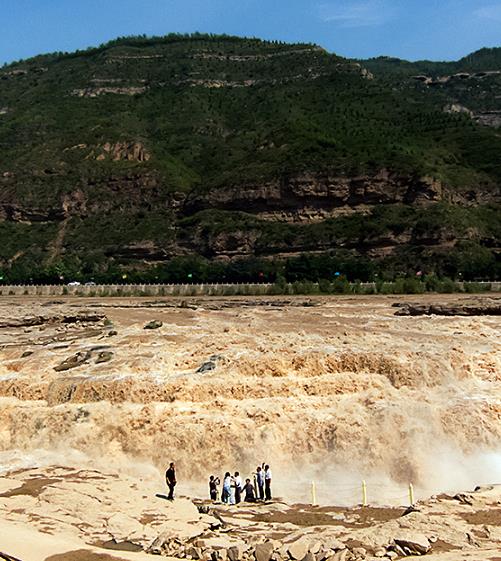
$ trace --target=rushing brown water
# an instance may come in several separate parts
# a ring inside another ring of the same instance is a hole
[[[301,500],[310,481],[316,480],[320,500],[353,504],[360,500],[360,481],[366,479],[372,499],[389,503],[402,500],[411,481],[419,495],[494,482],[501,470],[501,351],[499,343],[499,317],[396,317],[390,304],[410,298],[333,298],[278,300],[241,299],[181,301],[70,299],[54,303],[3,298],[0,302],[0,427],[0,461],[3,471],[30,465],[60,464],[109,466],[136,475],[157,477],[169,460],[176,459],[181,477],[197,490],[209,473],[238,469],[246,475],[264,460],[273,466],[277,494]],[[105,314],[109,321],[65,323],[59,320],[79,311]],[[89,353],[86,363],[59,373],[53,368],[77,352]],[[28,317],[52,318],[50,322],[35,326],[21,325]],[[142,328],[151,320],[163,321],[162,327],[150,331]],[[103,362],[95,363],[102,353],[113,353]],[[212,362],[205,372],[196,372],[206,362]]]

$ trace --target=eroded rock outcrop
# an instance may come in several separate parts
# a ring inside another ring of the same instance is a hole
[[[96,160],[101,161],[108,159],[115,161],[127,161],[144,162],[149,161],[151,156],[141,142],[120,142],[112,143],[108,142],[103,145],[98,147],[95,151],[99,153],[95,158]]]
[[[381,204],[427,204],[448,199],[447,191],[441,183],[430,178],[411,178],[392,173],[387,170],[382,170],[377,174],[354,177],[340,176],[318,173],[304,173],[257,184],[253,183],[217,188],[205,194],[193,194],[185,201],[184,212],[190,214],[208,208],[216,208],[251,212],[263,218],[297,221],[316,219],[323,219],[336,214],[342,208],[353,209]]]
[[[434,304],[430,305],[424,304],[397,304],[394,306],[399,308],[394,314],[398,316],[429,316],[433,315],[444,316],[497,316],[501,315],[501,304],[497,302],[480,302],[460,305]]]

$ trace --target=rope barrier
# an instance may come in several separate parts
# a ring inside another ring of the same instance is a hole
[[[330,484],[325,483],[319,485],[314,481],[311,482],[311,504],[315,507],[318,503],[318,497],[317,492],[321,495],[328,494],[334,497],[335,500],[340,500],[344,502],[350,502],[364,506],[368,506],[370,504],[369,500],[371,495],[370,491],[374,488],[373,496],[377,496],[376,503],[399,503],[399,506],[411,506],[415,504],[414,486],[409,482],[407,493],[396,496],[394,495],[390,497],[386,496],[395,491],[395,486],[388,485],[387,483],[369,482],[363,480],[360,485],[334,483]]]

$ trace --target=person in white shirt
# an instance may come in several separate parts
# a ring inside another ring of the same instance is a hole
[[[232,503],[231,502],[231,476],[229,472],[226,472],[225,475],[223,482],[222,502],[228,504]]]
[[[239,473],[240,472],[235,472],[234,476],[235,494],[235,503],[238,504],[241,502],[241,495],[243,486],[242,481],[242,479]]]
[[[271,489],[272,473],[269,465],[265,465],[264,477],[265,481],[265,497],[267,501],[272,500]]]

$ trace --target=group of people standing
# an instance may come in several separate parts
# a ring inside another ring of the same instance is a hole
[[[253,474],[253,481],[249,478],[246,479],[244,484],[239,472],[235,472],[233,476],[226,471],[223,481],[221,499],[222,502],[228,504],[239,504],[242,500],[242,495],[245,502],[270,501],[272,498],[271,489],[272,475],[270,466],[264,463],[260,466],[258,466]],[[175,463],[171,461],[165,475],[166,481],[169,491],[168,500],[174,500],[174,492],[177,482],[175,467]],[[219,477],[211,475],[209,479],[209,490],[211,500],[216,501],[219,499],[219,489],[220,481]]]
[[[263,463],[262,466],[258,466],[256,470],[253,474],[253,481],[249,478],[246,479],[244,484],[239,472],[234,472],[234,476],[229,472],[225,473],[222,486],[221,501],[227,504],[239,504],[242,500],[242,495],[245,502],[255,502],[259,500],[272,500],[271,487],[272,476],[270,466]],[[211,475],[209,479],[209,491],[211,500],[216,501],[219,499],[219,492],[218,488],[221,482],[219,478]]]

